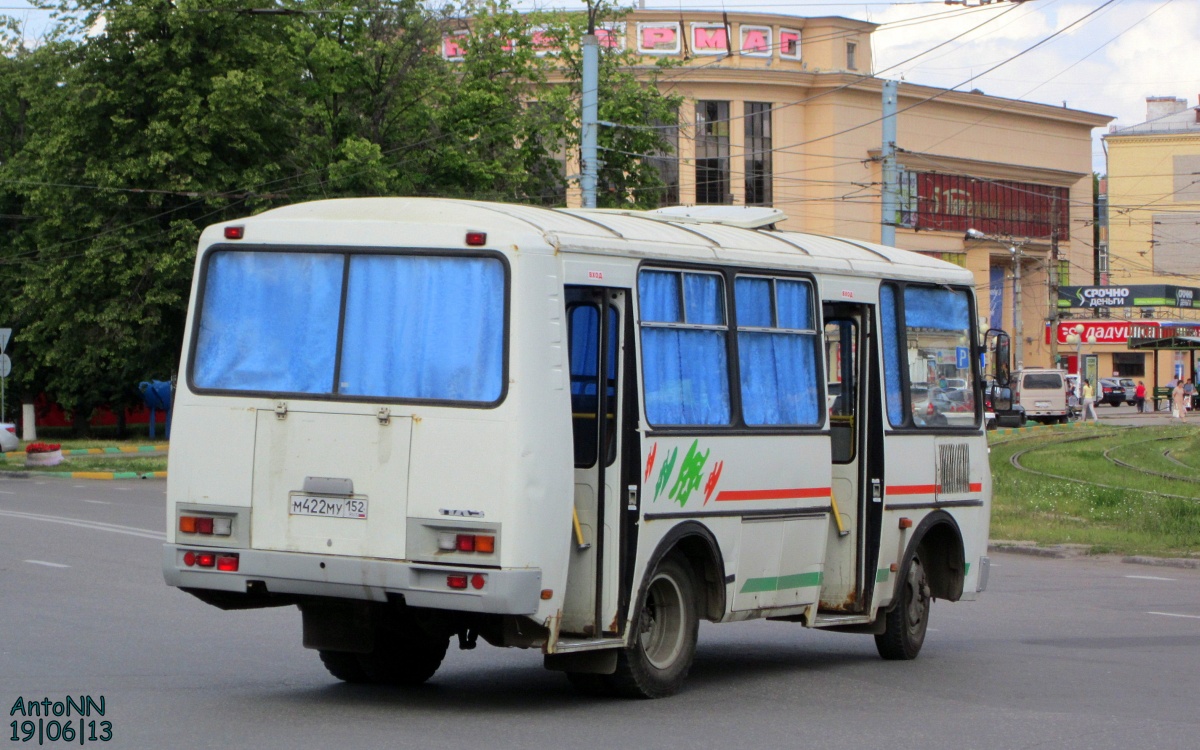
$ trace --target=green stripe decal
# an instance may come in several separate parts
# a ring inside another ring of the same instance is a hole
[[[775,577],[753,578],[747,580],[743,585],[739,593],[754,593],[820,586],[822,581],[822,573],[818,572],[797,574]]]
[[[882,568],[877,571],[876,582],[879,583],[887,582],[890,577],[890,568]]]
[[[964,570],[964,577],[968,575],[970,570],[971,565],[968,561],[968,563],[965,563]]]

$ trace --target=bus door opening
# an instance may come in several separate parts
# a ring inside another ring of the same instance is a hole
[[[622,471],[622,455],[629,439],[622,427],[625,408],[623,346],[626,339],[625,291],[605,288],[567,286],[566,295],[575,476],[574,489],[574,512],[567,588],[560,630],[565,635],[586,637],[619,636],[620,612],[629,595],[622,591],[623,571],[628,543],[621,490],[627,478]]]
[[[874,505],[881,505],[882,478],[871,448],[880,441],[868,439],[870,432],[882,430],[878,405],[868,397],[878,383],[878,361],[870,355],[869,334],[871,311],[870,306],[832,303],[824,305],[827,398],[826,402],[831,440],[832,479],[832,503],[836,517],[830,524],[820,603],[821,610],[853,613],[864,610],[865,562],[864,548],[869,545],[868,522],[875,513]]]

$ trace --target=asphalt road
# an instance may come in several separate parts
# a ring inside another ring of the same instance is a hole
[[[431,684],[410,691],[341,685],[325,673],[315,653],[301,647],[300,617],[294,608],[223,613],[163,584],[160,567],[164,483],[160,481],[93,482],[0,478],[0,704],[8,714],[16,701],[104,696],[106,721],[111,721],[112,741],[84,743],[119,748],[578,748],[771,748],[816,745],[826,748],[1121,748],[1197,748],[1200,740],[1200,571],[1128,565],[1105,559],[1052,560],[997,554],[988,593],[974,603],[936,603],[923,653],[914,663],[880,661],[869,636],[822,633],[783,623],[703,624],[697,659],[684,693],[659,702],[594,699],[576,694],[561,675],[542,670],[539,653],[480,646],[475,652],[452,651]],[[0,737],[8,748],[37,744],[13,741],[11,716],[5,716]]]

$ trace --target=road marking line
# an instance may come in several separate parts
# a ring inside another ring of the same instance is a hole
[[[1156,612],[1152,611],[1147,613],[1147,614],[1163,616],[1183,618],[1192,619],[1200,619],[1200,615],[1191,615],[1174,613],[1160,612]]]
[[[13,511],[0,510],[0,516],[4,516],[63,524],[86,529],[105,531],[124,534],[161,541],[165,539],[166,534],[152,530],[93,521]]]
[[[13,491],[0,490],[0,494],[16,495],[14,494],[17,494]]]
[[[70,565],[69,565],[37,560],[24,560],[24,562],[32,564],[55,568],[70,568]]]
[[[80,501],[85,503],[96,504],[100,504],[107,505],[112,503],[108,501],[103,501],[87,499],[81,499]]]
[[[1162,581],[1176,581],[1177,579],[1163,577],[1153,576],[1129,575],[1123,576],[1128,579]]]

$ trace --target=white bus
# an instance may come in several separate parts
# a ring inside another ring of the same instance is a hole
[[[452,635],[467,649],[480,637],[492,645],[540,649],[545,664],[587,689],[652,698],[679,689],[694,657],[699,619],[728,623],[761,617],[872,635],[885,659],[912,659],[922,647],[932,599],[973,599],[987,583],[990,490],[973,275],[967,270],[914,252],[772,228],[784,216],[773,209],[558,210],[457,200],[372,198],[303,203],[207,228],[200,241],[174,413],[167,497],[166,581],[224,610],[298,604],[306,646],[341,680],[406,685],[427,681],[440,665]]]

